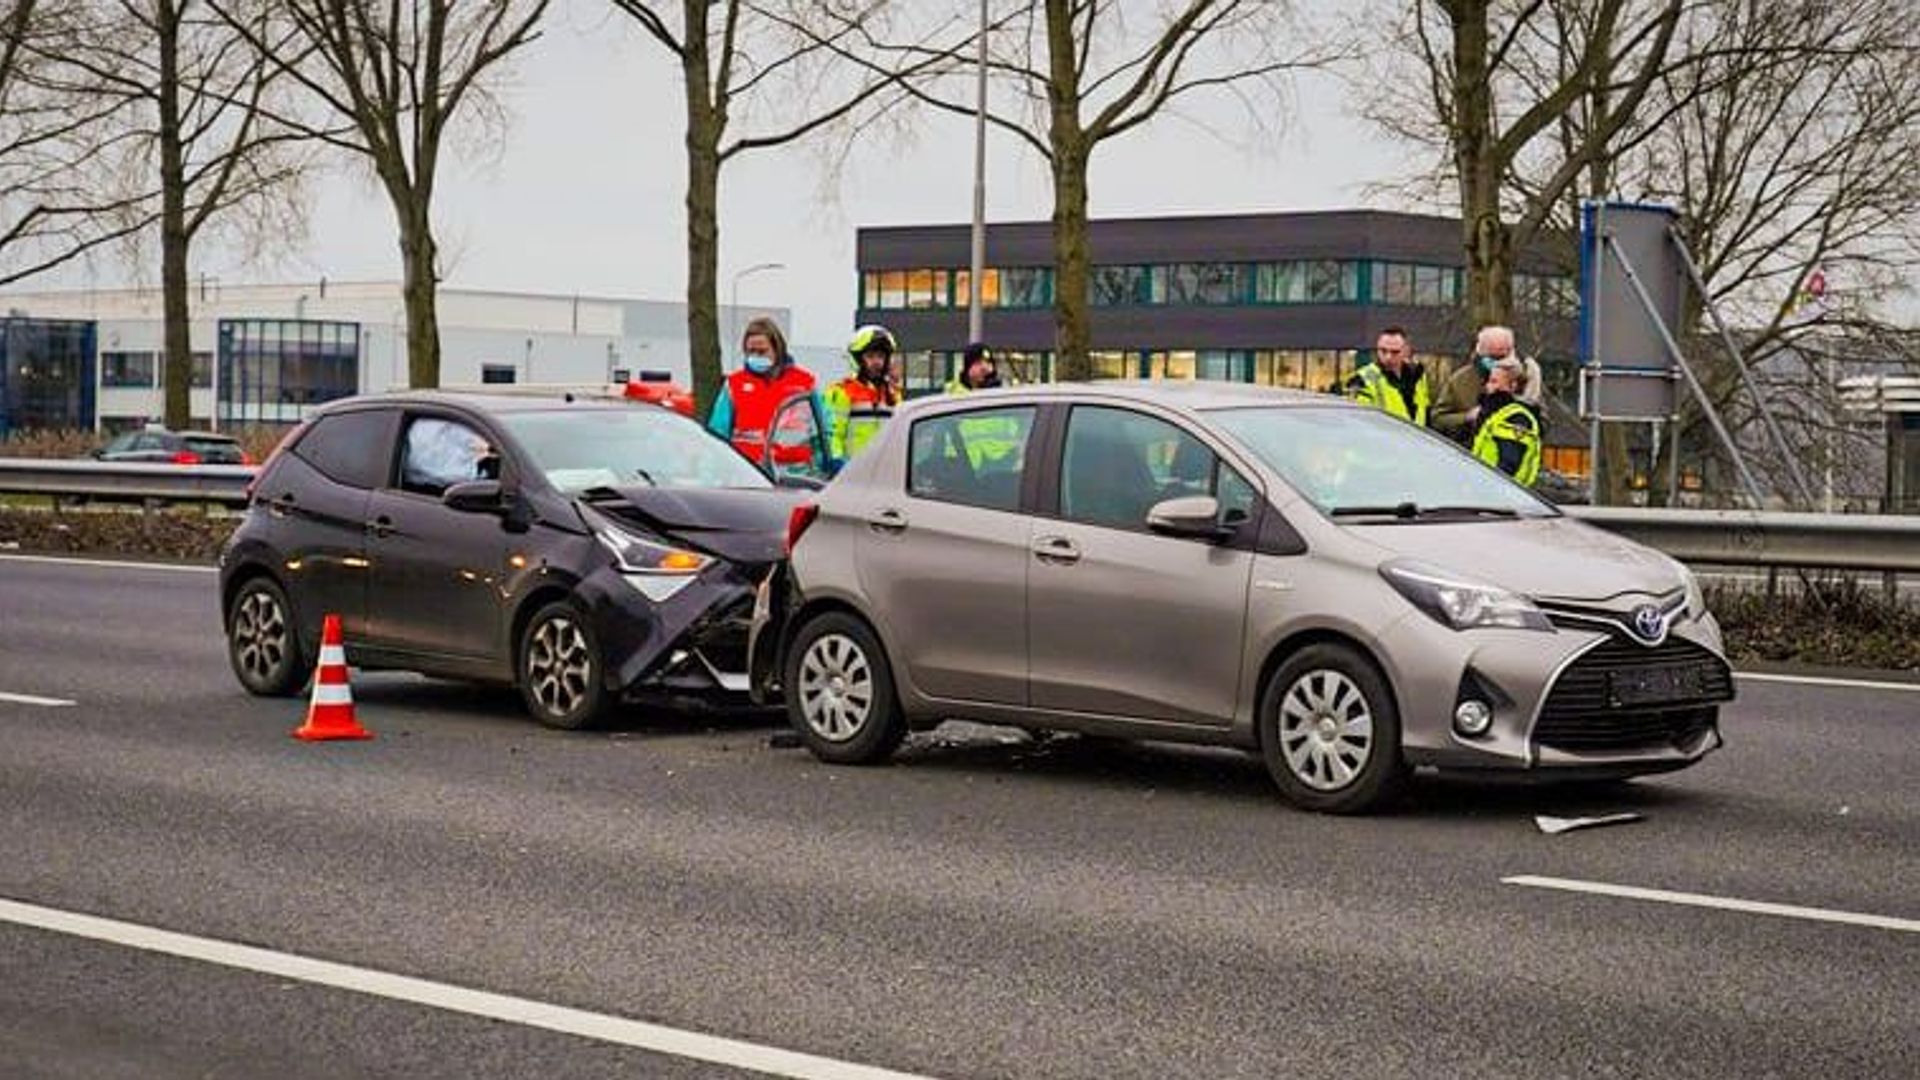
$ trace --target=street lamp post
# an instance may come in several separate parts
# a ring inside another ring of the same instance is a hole
[[[980,28],[977,48],[975,150],[969,293],[969,343],[984,340],[982,293],[984,266],[986,116],[987,98],[988,0],[980,0]]]
[[[782,262],[764,262],[749,266],[735,273],[732,277],[730,299],[730,321],[734,327],[733,338],[737,342],[744,328],[744,324],[739,315],[739,288],[742,280],[756,273],[773,270],[783,270],[787,267]]]

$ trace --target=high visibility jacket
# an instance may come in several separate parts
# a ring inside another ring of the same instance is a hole
[[[1413,400],[1409,403],[1398,383],[1375,363],[1362,367],[1354,374],[1349,384],[1353,389],[1353,401],[1375,406],[1392,415],[1420,426],[1426,426],[1431,402],[1431,392],[1424,368],[1416,366],[1412,369],[1415,373]]]
[[[743,368],[730,373],[708,421],[709,429],[728,440],[753,461],[763,465],[770,427],[780,407],[798,395],[812,397],[815,426],[823,427],[827,413],[812,373],[790,362],[768,375],[760,375]],[[792,466],[809,464],[815,457],[813,439],[792,443],[774,443],[774,464]]]
[[[857,377],[848,377],[828,388],[824,398],[829,427],[829,449],[834,458],[844,461],[860,451],[877,433],[898,402],[891,385],[880,387]]]
[[[1471,449],[1474,456],[1492,466],[1508,473],[1520,484],[1531,487],[1538,477],[1542,453],[1542,438],[1539,418],[1531,406],[1523,402],[1514,401],[1500,407],[1482,420],[1476,432]]]

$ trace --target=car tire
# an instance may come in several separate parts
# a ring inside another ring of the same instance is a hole
[[[798,630],[787,652],[784,684],[789,720],[808,750],[820,760],[841,764],[866,764],[884,761],[902,744],[908,727],[896,695],[890,667],[878,638],[863,620],[843,612],[830,612],[809,620]]]
[[[1404,790],[1408,772],[1401,755],[1400,725],[1396,704],[1386,679],[1369,659],[1349,645],[1324,643],[1305,647],[1284,662],[1263,690],[1259,718],[1260,746],[1271,776],[1288,800],[1304,809],[1340,814],[1363,813],[1389,806]]]
[[[248,579],[235,594],[226,614],[227,641],[230,665],[243,687],[251,694],[268,697],[295,696],[305,687],[312,674],[312,666],[300,632],[298,618],[283,588],[269,576]]]
[[[592,725],[604,712],[610,699],[604,685],[603,660],[595,634],[585,615],[567,601],[552,601],[539,608],[523,628],[516,655],[516,685],[530,714],[543,725],[562,730],[578,730]]]

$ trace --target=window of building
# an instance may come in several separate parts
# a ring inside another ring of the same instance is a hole
[[[1260,350],[1253,355],[1253,382],[1260,385],[1293,388],[1303,388],[1306,384],[1305,354],[1296,350]]]
[[[1358,287],[1358,263],[1335,260],[1314,260],[1307,265],[1307,302],[1319,304],[1349,302],[1357,299]]]
[[[1111,307],[1153,304],[1152,273],[1147,266],[1095,266],[1092,271],[1091,296],[1094,305]]]
[[[1204,379],[1226,381],[1248,381],[1252,355],[1243,351],[1200,351],[1198,376]]]
[[[1001,306],[1016,308],[1037,308],[1049,306],[1052,300],[1051,287],[1052,269],[1044,267],[1021,267],[1001,269]]]
[[[126,388],[153,388],[156,384],[157,360],[154,351],[110,351],[101,353],[101,385],[105,387]]]
[[[487,363],[481,366],[481,384],[514,384],[517,380],[517,372],[515,367],[510,364]]]
[[[880,276],[880,308],[892,310],[905,308],[907,277],[906,272],[899,270],[883,271]]]
[[[307,407],[354,394],[358,390],[359,324],[314,321],[241,319],[221,321],[219,376],[222,421],[276,423],[300,420]]]
[[[1305,354],[1305,388],[1318,392],[1337,393],[1351,370],[1351,351],[1331,350],[1308,350]]]
[[[394,413],[387,410],[363,410],[331,414],[308,428],[290,452],[336,482],[363,489],[377,488],[386,484],[392,447],[390,435]]]
[[[1198,360],[1197,353],[1193,351],[1172,351],[1150,353],[1148,373],[1150,378],[1190,380],[1198,375]]]
[[[1000,307],[1001,287],[1000,271],[988,267],[982,271],[981,303],[983,308]],[[970,271],[954,271],[953,276],[953,302],[956,307],[965,308],[971,306],[971,294]]]
[[[917,421],[911,430],[908,470],[908,492],[915,497],[1012,512],[1019,508],[1026,445],[1036,412],[1030,407],[972,410]]]
[[[1091,370],[1092,379],[1132,379],[1138,377],[1138,361],[1135,353],[1107,350],[1090,352]]]

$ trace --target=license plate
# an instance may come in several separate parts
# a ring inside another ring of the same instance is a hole
[[[1609,694],[1614,703],[1621,706],[1635,706],[1700,700],[1706,696],[1707,673],[1699,664],[1621,669],[1609,673]]]

